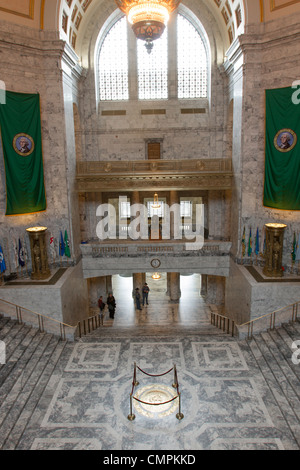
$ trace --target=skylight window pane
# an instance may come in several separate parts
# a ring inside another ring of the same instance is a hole
[[[178,98],[182,99],[187,98],[207,98],[207,57],[205,48],[201,36],[192,24],[183,16],[178,13],[177,20],[177,39],[178,55],[177,59],[178,73]]]
[[[128,100],[129,96],[128,87],[128,62],[127,29],[126,16],[117,21],[109,31],[104,40],[100,51],[99,60],[99,84],[100,100]]]
[[[142,100],[168,99],[168,55],[167,28],[163,33],[162,37],[153,41],[153,48],[150,54],[148,53],[142,40],[137,40],[137,50],[138,72],[138,98]]]

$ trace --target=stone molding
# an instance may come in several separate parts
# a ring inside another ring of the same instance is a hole
[[[77,162],[77,169],[76,184],[78,192],[93,192],[98,191],[105,192],[115,190],[146,190],[195,189],[199,190],[212,189],[232,189],[232,168],[231,159],[217,159],[209,159],[161,160],[119,161],[95,161]]]

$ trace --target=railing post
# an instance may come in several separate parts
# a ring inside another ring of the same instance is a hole
[[[132,401],[132,393],[130,393],[130,414],[128,416],[128,420],[133,421],[135,419],[135,415],[133,414]]]
[[[184,416],[181,411],[181,394],[179,391],[178,395],[179,403],[179,409],[177,415],[176,413],[176,417],[179,421],[180,420],[184,418]]]
[[[18,323],[21,324],[22,322],[22,318],[21,309],[20,307],[16,305],[16,314]]]
[[[43,319],[40,314],[39,316],[38,314],[38,318],[39,330],[40,332],[44,332]]]

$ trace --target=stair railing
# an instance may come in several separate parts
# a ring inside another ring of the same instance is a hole
[[[215,312],[211,312],[211,324],[215,326],[228,334],[231,334],[231,336],[235,336],[235,321],[230,318]]]
[[[99,313],[98,313],[94,315],[86,318],[79,321],[77,326],[78,328],[78,335],[81,339],[82,336],[87,334],[93,331],[101,326],[101,321]]]
[[[20,306],[14,303],[1,299],[0,300],[0,313],[4,314],[4,315],[17,320],[18,324],[24,324],[32,326],[38,328],[39,331],[49,333],[60,336],[61,339],[64,340],[68,339],[73,341],[75,337],[77,326],[72,326],[47,316],[31,310]]]
[[[239,338],[241,339],[244,338],[251,339],[255,333],[259,333],[260,331],[273,330],[277,327],[281,326],[283,323],[292,322],[296,322],[298,319],[298,313],[299,309],[300,301],[299,301],[274,311],[251,320],[243,324],[236,326]]]

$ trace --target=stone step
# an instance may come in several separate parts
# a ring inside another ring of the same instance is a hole
[[[0,441],[0,447],[1,449],[6,441],[10,442],[9,436],[14,427],[20,434],[21,424],[28,422],[20,417],[25,407],[30,398],[34,396],[32,403],[36,404],[40,392],[41,394],[45,385],[40,385],[48,382],[51,374],[45,372],[48,364],[51,370],[52,361],[57,362],[55,350],[60,351],[58,358],[63,348],[58,348],[58,344],[65,344],[51,334],[40,333],[37,329],[26,327],[27,333],[18,344],[3,367],[1,377],[3,376],[2,385],[0,391],[0,424],[1,428]],[[26,411],[27,421],[30,413],[30,406]],[[17,337],[21,330],[15,326],[18,330]]]
[[[299,413],[294,406],[298,404],[298,398],[293,388],[286,378],[281,367],[279,366],[278,361],[285,361],[284,357],[280,355],[279,349],[277,347],[276,354],[277,358],[274,357],[269,347],[274,351],[273,341],[269,333],[266,333],[254,336],[252,340],[248,341],[249,348],[256,362],[258,368],[264,378],[269,390],[268,393],[273,397],[274,402],[281,412],[281,420],[285,421],[287,427],[293,436],[298,445],[300,446],[300,424]],[[284,366],[286,374],[290,376],[293,371],[286,372],[288,365],[287,362]]]
[[[5,381],[9,378],[9,380],[6,384],[6,388],[8,387],[8,383],[12,381],[15,374],[18,374],[18,369],[21,365],[27,359],[28,353],[28,348],[34,340],[37,334],[37,330],[27,327],[20,328],[20,325],[15,325],[15,336],[10,341],[5,338],[6,354],[6,364],[1,366],[0,385],[0,403],[3,396],[3,385]],[[15,367],[17,369],[15,373],[14,371]]]
[[[4,450],[14,450],[20,440],[25,429],[35,413],[40,414],[39,403],[42,399],[45,390],[50,380],[60,358],[66,346],[66,342],[52,336],[38,364],[30,378],[27,382],[18,398],[15,402],[13,408],[7,417],[6,423],[4,423],[4,427],[5,439],[0,438],[0,446]]]
[[[12,335],[16,334],[15,325],[17,325],[17,321],[12,319],[8,317],[2,317],[0,320],[0,340],[1,340],[5,339],[8,343],[10,336],[8,335],[12,334]]]

